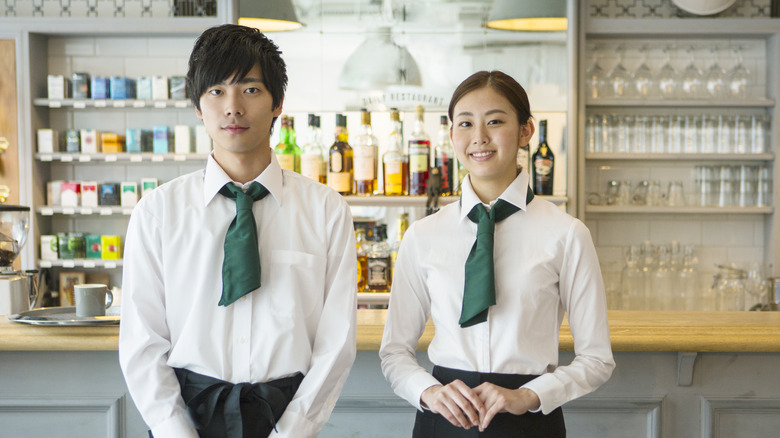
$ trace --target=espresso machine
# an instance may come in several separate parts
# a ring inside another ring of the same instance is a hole
[[[0,204],[0,315],[9,315],[29,310],[37,297],[37,287],[36,283],[37,271],[27,271],[23,272],[14,270],[13,263],[19,254],[27,239],[30,219],[30,207]]]

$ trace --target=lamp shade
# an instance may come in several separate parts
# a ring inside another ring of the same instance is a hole
[[[295,30],[303,26],[298,19],[291,0],[240,0],[239,5],[239,15],[238,24],[243,26],[254,27],[264,32],[284,31]]]
[[[487,27],[495,29],[519,31],[564,31],[567,27],[566,0],[495,0],[488,18]]]
[[[342,69],[339,80],[339,87],[343,89],[362,90],[379,90],[391,85],[421,85],[421,76],[416,62],[406,48],[396,44],[392,40],[390,27],[379,27],[368,31],[365,41],[349,56]]]

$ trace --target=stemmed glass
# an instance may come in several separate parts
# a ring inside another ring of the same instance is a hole
[[[705,74],[705,84],[708,94],[713,98],[724,98],[726,95],[725,81],[726,73],[724,69],[719,65],[718,58],[718,51],[717,47],[712,47],[710,51],[713,55],[713,63],[707,70]]]
[[[654,87],[653,80],[653,75],[651,69],[646,65],[647,50],[646,46],[642,46],[639,51],[641,58],[640,66],[633,72],[633,80],[634,94],[639,97],[643,98],[647,97],[651,94]]]
[[[607,79],[608,87],[611,88],[611,95],[614,97],[624,97],[629,94],[629,83],[631,76],[627,69],[622,65],[622,60],[624,53],[624,48],[621,44],[617,49],[618,62],[611,70]]]
[[[747,98],[748,71],[743,64],[742,55],[742,47],[737,47],[732,50],[734,51],[738,61],[736,65],[731,69],[728,75],[728,85],[731,96],[742,99]]]
[[[677,73],[671,64],[671,52],[674,48],[672,46],[668,46],[663,49],[663,51],[665,58],[664,64],[659,71],[656,81],[660,97],[668,99],[678,97],[678,77]]]
[[[589,98],[595,99],[603,96],[605,87],[605,73],[602,67],[600,66],[599,61],[601,46],[594,46],[593,51],[593,59],[585,74],[586,87],[587,93]]]
[[[704,81],[702,71],[695,65],[694,51],[694,47],[690,46],[686,51],[689,61],[689,63],[682,73],[681,82],[682,91],[685,97],[694,99],[702,97],[702,90]]]

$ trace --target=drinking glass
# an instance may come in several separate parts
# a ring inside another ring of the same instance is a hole
[[[663,49],[665,60],[663,65],[659,71],[655,82],[658,89],[658,96],[665,99],[672,99],[679,98],[679,89],[678,74],[671,64],[671,53],[675,46],[668,46]]]
[[[673,310],[672,294],[675,289],[675,277],[670,268],[670,259],[669,248],[662,244],[658,249],[657,264],[655,268],[651,273],[651,285],[648,303],[648,310]]]
[[[668,193],[666,199],[668,206],[673,207],[685,206],[684,192],[683,189],[683,181],[673,181],[669,183]]]
[[[742,207],[756,205],[756,191],[758,167],[750,165],[741,165],[739,168],[739,194],[738,205]]]
[[[631,204],[631,182],[625,179],[620,185],[618,192],[617,201],[617,205],[624,206]]]
[[[686,51],[689,61],[688,65],[683,71],[681,75],[681,90],[684,97],[690,99],[697,99],[703,97],[704,78],[700,69],[696,66],[695,61],[694,52],[695,48],[691,46]]]
[[[734,197],[735,193],[734,186],[735,186],[734,171],[733,167],[728,165],[724,165],[720,167],[720,186],[718,206],[723,207],[734,205]]]
[[[700,306],[700,296],[699,298],[700,287],[699,274],[697,266],[698,262],[694,254],[694,248],[690,245],[685,245],[683,252],[683,265],[678,274],[678,279],[681,304],[676,307],[680,310],[692,311],[690,310],[699,310]]]
[[[734,139],[733,152],[740,153],[747,153],[752,149],[751,142],[751,134],[752,116],[740,115],[734,116]]]
[[[622,98],[630,95],[629,87],[631,79],[631,75],[625,67],[624,67],[622,62],[625,50],[623,46],[618,46],[617,51],[618,62],[611,70],[607,78],[607,83],[612,97]]]
[[[663,116],[654,116],[652,119],[652,128],[650,152],[653,153],[664,153],[666,150],[667,140],[667,119]]]
[[[759,308],[768,301],[769,280],[765,277],[762,263],[753,261],[755,262],[750,263],[747,273],[747,277],[745,281],[746,297],[746,310],[751,310],[755,307]]]
[[[640,64],[634,72],[632,76],[633,95],[640,98],[645,98],[652,94],[655,88],[653,73],[646,63],[647,53],[647,46],[642,46],[639,51],[641,59]]]
[[[589,153],[600,152],[600,147],[597,142],[598,136],[597,132],[600,127],[597,121],[598,115],[591,114],[586,117],[585,128],[586,151]]]
[[[625,264],[621,273],[621,287],[624,300],[624,308],[631,310],[646,310],[646,305],[645,274],[641,266],[641,254],[640,249],[637,245],[632,245],[626,250],[625,260]]]
[[[703,124],[702,131],[703,137],[700,146],[700,153],[714,153],[718,145],[718,117],[711,115],[704,115],[702,123]]]
[[[727,76],[729,92],[732,97],[742,99],[747,99],[748,74],[750,74],[743,64],[742,53],[743,48],[741,46],[733,49],[733,52],[739,62],[730,70]]]
[[[618,205],[619,194],[621,186],[620,181],[616,180],[610,180],[607,184],[607,189],[605,199],[606,197],[606,205]]]
[[[634,140],[631,145],[631,152],[641,154],[649,152],[651,123],[649,117],[643,115],[641,116],[636,116],[634,128]]]
[[[705,73],[705,86],[709,96],[715,99],[722,99],[727,96],[725,83],[726,77],[726,71],[719,65],[718,58],[719,53],[717,47],[713,47],[710,51],[713,57],[713,63],[707,70]]]
[[[668,141],[666,149],[666,153],[682,153],[683,148],[685,121],[685,116],[677,115],[673,115],[668,118],[669,122],[668,135]]]
[[[661,190],[660,181],[655,180],[650,182],[647,190],[646,205],[649,206],[660,206],[664,205],[664,195]]]
[[[772,197],[772,179],[771,168],[764,166],[759,169],[758,180],[758,189],[756,203],[757,206],[770,206]]]
[[[599,44],[593,47],[593,57],[592,62],[586,71],[585,76],[587,97],[593,99],[603,97],[606,85],[605,78],[605,72],[599,63],[602,48]]]
[[[752,125],[751,148],[750,152],[758,154],[766,152],[767,135],[768,131],[767,126],[767,117],[763,115],[754,115],[752,118]]]
[[[684,130],[684,135],[683,152],[688,153],[696,153],[700,150],[698,145],[701,140],[701,120],[699,116],[691,115],[686,115],[684,118],[685,123]]]
[[[718,135],[719,141],[717,151],[719,153],[733,153],[732,147],[734,142],[733,132],[734,122],[734,118],[726,115],[719,115],[719,130]]]

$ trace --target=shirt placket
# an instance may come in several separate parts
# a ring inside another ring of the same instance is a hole
[[[233,334],[232,365],[233,375],[237,382],[247,382],[251,381],[250,371],[251,343],[251,328],[252,292],[240,298],[232,304],[234,311],[232,324],[233,326]]]
[[[479,329],[479,342],[478,342],[480,350],[479,361],[479,372],[488,372],[492,371],[491,364],[490,348],[491,342],[491,320],[489,314],[487,321],[478,325]]]

